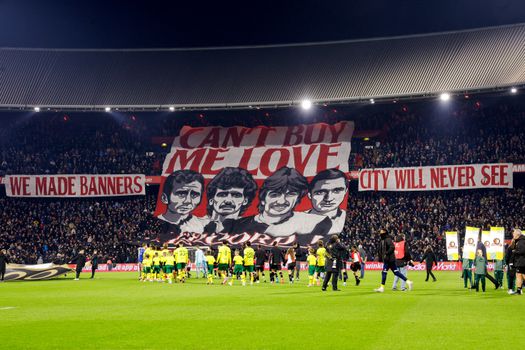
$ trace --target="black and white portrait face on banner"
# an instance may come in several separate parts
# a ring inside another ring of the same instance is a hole
[[[348,186],[345,174],[349,172],[348,163],[354,126],[352,122],[343,121],[332,125],[322,123],[276,127],[260,126],[252,128],[240,127],[184,127],[174,139],[171,150],[164,161],[160,193],[155,215],[164,222],[160,240],[173,243],[182,242],[187,245],[216,245],[225,239],[234,244],[250,241],[254,244],[270,245],[276,240],[285,245],[297,241],[306,244],[314,243],[333,232],[341,233],[340,220],[344,221]]]

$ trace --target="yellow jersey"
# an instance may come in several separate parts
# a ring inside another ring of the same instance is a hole
[[[206,263],[207,261],[208,266],[213,266],[216,260],[215,259],[212,255],[208,255],[204,258],[206,258]]]
[[[149,256],[151,260],[152,255],[153,257],[154,252],[152,248],[148,247],[149,248],[146,248],[143,254],[143,260],[144,260],[146,255],[150,255]]]
[[[171,255],[168,255],[165,259],[165,265],[170,266],[174,266],[175,262],[175,257]]]
[[[160,266],[160,257],[156,256],[154,257],[153,257],[152,261],[154,266]]]
[[[308,265],[311,266],[316,266],[317,260],[316,256],[312,254],[309,254],[307,258]]]
[[[217,260],[219,264],[231,264],[231,250],[228,246],[222,245],[221,245],[218,250],[218,253]]]
[[[142,263],[143,266],[146,267],[150,267],[152,266],[152,262],[151,258],[147,258],[144,256]]]
[[[244,259],[239,255],[235,256],[234,256],[233,260],[235,265],[241,265],[242,267]]]
[[[253,248],[249,247],[248,247],[244,249],[244,265],[247,266],[253,266],[254,264],[254,258],[255,252]]]
[[[176,262],[179,263],[187,263],[188,261],[188,252],[187,248],[183,247],[180,247],[175,250]]]
[[[319,248],[318,248],[316,252],[317,256],[317,266],[325,266],[326,253],[326,249],[323,247]]]

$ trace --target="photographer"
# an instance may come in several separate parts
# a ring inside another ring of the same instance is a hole
[[[334,292],[339,290],[337,285],[338,281],[338,276],[339,272],[342,268],[343,258],[346,254],[347,248],[340,243],[340,238],[336,235],[332,235],[329,240],[327,247],[326,264],[326,272],[323,283],[322,287],[322,291],[326,291],[328,283],[332,278],[332,288]]]

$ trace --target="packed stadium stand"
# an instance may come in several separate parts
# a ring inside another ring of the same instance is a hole
[[[163,160],[169,148],[157,141],[175,133],[184,125],[200,126],[211,125],[231,126],[284,125],[307,122],[353,120],[356,126],[350,162],[352,169],[381,167],[502,162],[525,163],[525,105],[519,96],[506,96],[461,96],[446,106],[434,100],[359,106],[320,106],[307,116],[294,109],[268,109],[224,112],[126,113],[5,112],[0,117],[0,176],[12,174],[93,174],[142,173],[148,175],[160,175]],[[136,258],[136,243],[156,238],[160,228],[159,221],[153,215],[159,186],[151,185],[143,197],[84,199],[26,199],[6,197],[4,187],[0,188],[0,218],[3,223],[0,238],[15,262],[26,263],[61,261],[83,246],[99,250],[106,260],[117,262],[133,262]],[[525,220],[521,214],[525,211],[524,179],[522,174],[515,173],[513,189],[443,191],[435,192],[359,192],[354,180],[351,185],[348,214],[342,237],[347,244],[363,244],[369,259],[375,259],[377,239],[375,233],[383,226],[393,233],[405,233],[415,257],[420,258],[427,245],[433,247],[439,259],[446,259],[443,233],[450,229],[460,230],[469,224],[485,228],[491,225],[505,226],[507,234],[514,227],[524,227]]]

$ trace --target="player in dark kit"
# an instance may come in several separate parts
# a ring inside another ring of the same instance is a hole
[[[266,282],[266,280],[264,271],[266,259],[266,251],[260,246],[262,245],[258,245],[257,250],[255,253],[255,265],[256,279],[256,283],[260,283],[260,276],[262,273],[263,281],[264,282]]]
[[[279,273],[280,281],[282,283],[284,283],[283,276],[281,269],[282,264],[284,259],[283,251],[277,246],[277,242],[275,241],[272,246],[270,253],[269,261],[270,265],[270,282],[274,284],[274,281],[279,284],[279,280],[277,277],[277,273]]]
[[[384,284],[385,286],[388,270],[392,270],[392,272],[402,280],[405,281],[408,286],[408,290],[412,290],[413,282],[409,280],[404,276],[400,272],[396,264],[395,251],[395,247],[393,242],[391,238],[384,229],[381,229],[379,233],[380,233],[381,239],[379,246],[378,255],[381,262],[383,262],[382,279],[380,287],[373,291],[383,293],[384,291]]]
[[[90,278],[93,279],[96,271],[98,268],[98,262],[99,258],[97,254],[97,250],[94,250],[93,254],[91,258],[91,266],[92,274]]]

